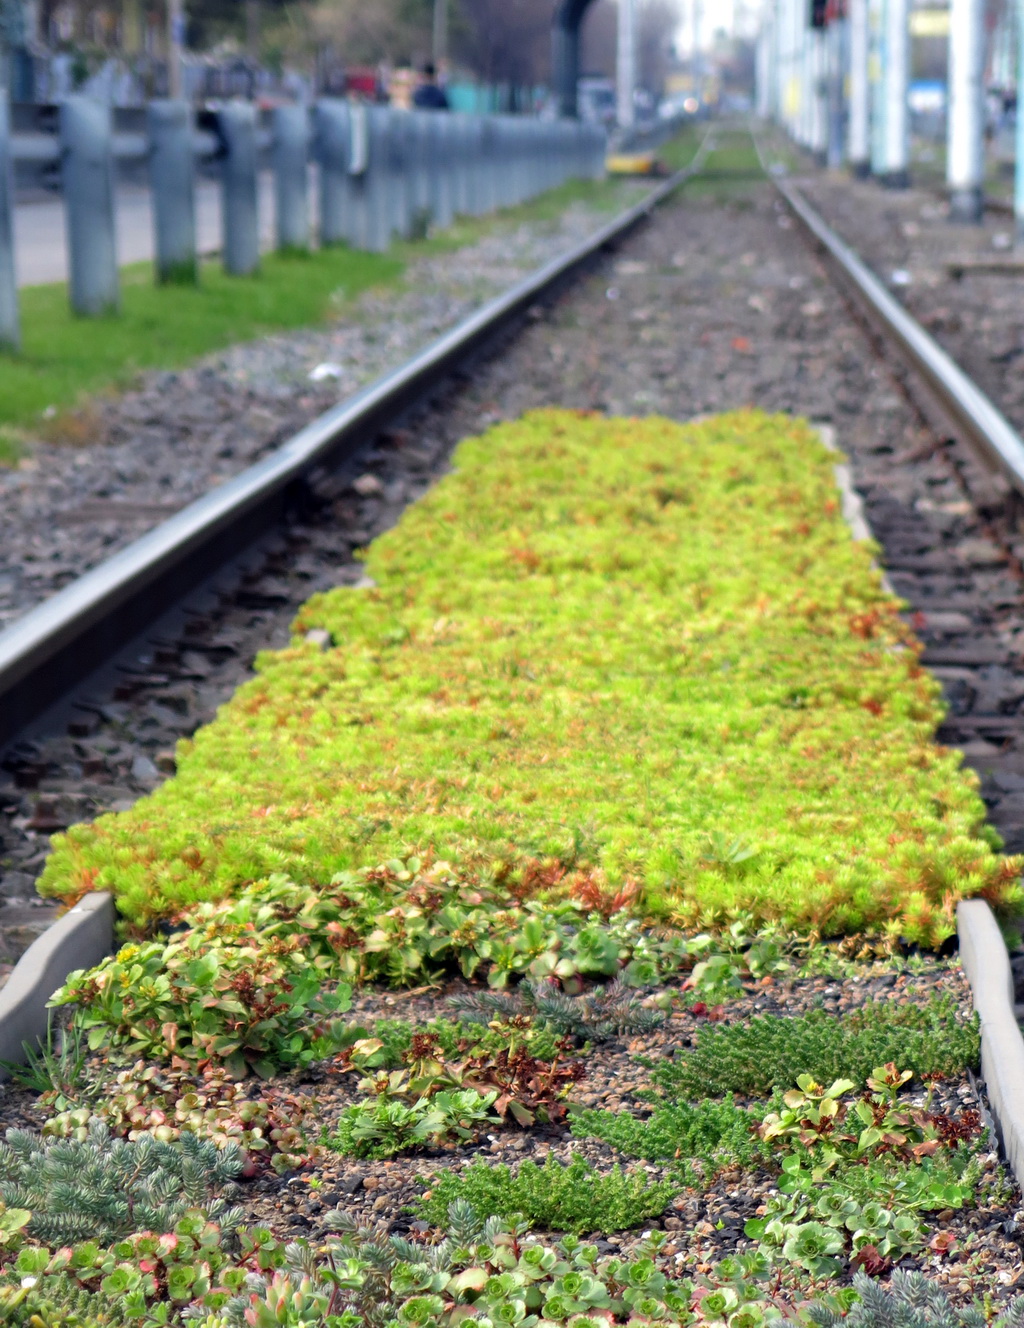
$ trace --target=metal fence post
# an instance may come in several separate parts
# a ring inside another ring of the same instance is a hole
[[[259,264],[258,194],[257,167],[256,122],[256,108],[249,103],[237,101],[224,106],[219,113],[219,124],[226,151],[222,166],[223,201],[222,206],[222,251],[225,271],[232,275],[247,275],[257,271]]]
[[[194,189],[194,159],[191,109],[186,101],[159,100],[148,103],[147,116],[150,147],[149,164],[153,203],[156,278],[159,283],[193,284],[198,280],[196,243]]]
[[[387,146],[386,153],[388,196],[391,230],[403,239],[409,239],[412,233],[411,218],[410,143],[410,111],[396,109],[387,112]]]
[[[352,206],[349,234],[353,247],[380,253],[385,252],[390,245],[391,227],[388,150],[390,112],[384,107],[356,105],[351,108],[351,155],[349,169]]]
[[[343,100],[335,98],[322,98],[316,104],[314,110],[315,140],[315,153],[319,166],[320,197],[319,238],[322,247],[342,243],[350,238],[351,212],[349,173],[351,156],[350,149],[350,120],[349,107]]]
[[[431,120],[442,113],[435,111],[412,111],[410,115],[410,146],[411,202],[414,229],[417,234],[421,232],[425,236],[434,220],[434,214],[430,175],[433,164]]]
[[[451,226],[454,219],[454,174],[453,155],[457,150],[457,145],[453,132],[452,116],[444,113],[430,113],[427,120],[427,175],[431,215],[437,228],[443,230]]]
[[[273,124],[273,160],[275,191],[276,248],[282,251],[309,250],[308,160],[310,136],[309,113],[303,105],[287,105],[275,108]]]
[[[119,306],[118,270],[116,252],[114,198],[114,170],[110,108],[83,96],[77,95],[66,99],[60,106],[60,134],[62,153],[62,180],[65,197],[70,277],[70,298],[73,311],[80,316],[97,316],[116,312]]]
[[[11,165],[9,108],[6,97],[0,97],[0,349],[15,350],[20,349],[20,332],[13,246],[13,178]]]

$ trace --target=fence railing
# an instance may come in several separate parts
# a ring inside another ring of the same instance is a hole
[[[195,215],[196,164],[216,164],[222,188],[222,262],[227,273],[252,274],[259,266],[258,177],[262,162],[268,161],[274,176],[275,240],[280,250],[306,249],[311,243],[309,164],[314,162],[318,176],[320,245],[344,244],[384,253],[395,237],[409,238],[427,226],[448,227],[457,214],[477,216],[522,202],[572,178],[602,178],[607,144],[601,128],[573,121],[548,121],[523,117],[398,110],[325,97],[310,107],[276,107],[265,127],[251,102],[232,102],[197,125],[187,102],[155,101],[148,106],[144,131],[115,133],[109,107],[79,95],[61,102],[54,132],[12,135],[6,107],[0,104],[0,346],[17,349],[20,341],[13,241],[14,162],[59,166],[67,224],[70,304],[75,313],[88,317],[116,312],[120,302],[115,227],[115,163],[128,161],[146,164],[152,193],[155,267],[158,282],[194,282],[198,272]]]

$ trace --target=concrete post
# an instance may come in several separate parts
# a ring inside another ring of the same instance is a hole
[[[635,122],[634,93],[636,70],[636,0],[618,0],[617,7],[616,97],[616,114],[619,127],[627,132],[633,128]]]
[[[62,155],[62,179],[67,219],[71,307],[79,316],[98,316],[116,312],[119,306],[118,269],[116,251],[114,199],[114,170],[110,108],[83,96],[71,96],[60,105],[60,136]]]
[[[159,283],[195,284],[198,278],[196,243],[194,191],[194,159],[191,110],[185,101],[159,100],[148,103],[147,116],[150,149],[149,168],[153,202],[156,278]]]
[[[771,67],[770,18],[765,14],[757,37],[755,67],[755,109],[757,117],[762,120],[767,120],[770,113],[771,100],[770,89]]]
[[[8,101],[0,88],[0,350],[17,351],[20,347],[20,327],[14,257],[13,228],[13,180],[10,145],[10,122]]]
[[[351,204],[349,184],[350,145],[350,118],[348,105],[342,99],[322,98],[316,104],[314,110],[314,131],[315,153],[319,168],[319,240],[322,247],[344,243],[349,237]]]
[[[839,169],[844,159],[844,59],[847,42],[846,19],[836,19],[830,23],[824,35],[827,48],[828,112],[828,131],[827,164],[830,169]]]
[[[851,173],[863,179],[870,171],[870,140],[869,29],[868,0],[848,0],[849,46],[849,95],[847,151]]]
[[[885,172],[885,129],[887,106],[883,73],[885,62],[886,13],[885,0],[868,0],[869,24],[870,131],[870,172],[878,179]]]
[[[885,0],[885,26],[884,59],[882,74],[885,106],[885,116],[882,140],[882,182],[892,187],[901,188],[909,184],[909,116],[907,99],[909,75],[909,49],[908,0]]]
[[[310,140],[310,123],[307,108],[301,105],[286,105],[275,108],[273,122],[273,161],[275,196],[276,243],[279,251],[309,251],[308,161]]]
[[[183,0],[166,0],[167,41],[168,45],[168,87],[169,99],[180,100],[184,94],[182,56],[186,33],[186,21],[184,13]]]
[[[812,29],[808,32],[810,48],[810,91],[811,105],[809,146],[820,164],[826,164],[827,158],[829,126],[828,107],[829,78],[828,71],[828,44],[826,32],[822,29]]]
[[[256,115],[255,107],[248,102],[234,101],[223,107],[219,113],[219,123],[226,150],[223,161],[222,246],[224,268],[230,275],[247,275],[255,272],[259,265],[259,247]]]
[[[949,84],[949,105],[947,119],[947,184],[950,191],[950,220],[976,223],[981,221],[983,208],[984,150],[983,83],[985,0],[951,0],[948,50]]]

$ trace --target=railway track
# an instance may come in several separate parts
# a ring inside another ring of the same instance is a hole
[[[258,649],[285,642],[295,607],[317,589],[361,577],[354,554],[442,471],[452,443],[496,418],[546,403],[686,415],[749,401],[831,422],[850,457],[896,589],[909,600],[931,664],[946,686],[952,710],[941,737],[959,745],[982,773],[993,818],[1012,850],[1024,847],[1024,687],[1017,634],[1024,622],[1019,566],[1009,546],[1013,485],[1024,485],[1024,448],[1011,428],[907,316],[870,291],[871,281],[785,183],[777,200],[747,179],[705,182],[723,192],[651,214],[710,162],[710,137],[694,163],[593,238],[487,307],[403,368],[323,417],[262,463],[179,514],[0,634],[0,721],[4,725],[0,821],[4,838],[0,920],[15,953],[47,916],[32,894],[52,833],[106,810],[118,810],[157,785],[174,767],[174,742],[204,722],[238,685]],[[859,328],[837,302],[805,240],[827,249],[858,303]],[[913,364],[878,358],[878,338],[895,338]],[[718,135],[727,153],[741,149],[744,135]],[[629,236],[629,256],[614,261],[606,252]],[[486,359],[497,337],[506,351]],[[957,441],[943,421],[956,415]],[[729,221],[718,235],[715,209]]]
[[[1003,783],[1012,777],[1020,695],[1013,692],[1024,613],[1020,569],[1008,544],[1015,514],[1010,479],[993,487],[974,434],[961,422],[952,433],[921,394],[923,367],[896,360],[883,316],[839,301],[820,248],[829,239],[797,197],[734,169],[747,140],[721,134],[722,158],[734,171],[709,170],[675,206],[670,202],[533,317],[537,296],[497,354],[477,359],[394,422],[377,422],[368,443],[341,468],[313,470],[271,538],[225,566],[108,669],[9,747],[0,802],[6,857],[3,882],[29,889],[51,832],[97,808],[131,800],[173,768],[172,739],[192,731],[248,672],[254,650],[286,640],[294,607],[319,587],[360,580],[363,567],[354,555],[444,470],[452,444],[490,424],[547,404],[620,414],[698,415],[749,403],[804,415],[832,431],[849,460],[895,586],[910,600],[929,662],[941,676],[955,708],[943,736],[956,738],[952,722],[971,721],[965,751],[976,741],[1003,755]],[[866,1001],[886,1008],[940,994],[966,1009],[972,997],[961,973],[930,956],[876,961],[858,962],[777,980],[747,972],[742,988],[715,1010],[678,988],[679,973],[662,989],[673,1018],[644,1041],[621,1038],[587,1052],[586,1077],[574,1094],[579,1105],[648,1114],[634,1052],[668,1065],[683,1062],[714,1022],[741,1034],[759,1017],[836,1016],[840,1024]],[[533,1131],[501,1129],[425,1157],[319,1159],[315,1189],[300,1176],[261,1175],[236,1188],[251,1217],[290,1237],[320,1231],[328,1207],[405,1234],[423,1165],[462,1175],[473,1160],[490,1172],[532,1153],[565,1162],[581,1154],[603,1173],[621,1157],[616,1147],[551,1120]],[[760,1168],[737,1182],[735,1172],[679,1194],[650,1221],[664,1237],[663,1257],[705,1271],[742,1246],[747,1224],[778,1196],[777,1170]],[[1009,1186],[960,1215],[935,1217],[945,1241],[909,1263],[957,1295],[993,1285],[1008,1297],[1021,1263],[1016,1190]],[[983,1060],[987,1097],[963,1068],[937,1087],[936,1102],[947,1115],[965,1110],[978,1120],[991,1099],[1009,1119],[997,1067]],[[393,995],[369,985],[358,992],[354,1008],[361,1020],[402,1012],[423,1023],[443,1010],[436,985]],[[317,1064],[288,1082],[315,1091],[318,1126],[351,1106],[351,1090]],[[968,960],[977,1007],[978,971],[1003,981],[984,944],[976,945]],[[602,1256],[631,1250],[634,1237],[609,1226],[596,1242]],[[35,1105],[9,1094],[5,1123],[36,1122]],[[1024,824],[1009,804],[992,803],[1009,838]],[[673,1095],[672,1107],[702,1095],[694,1084]],[[1006,1150],[1019,1178],[1024,1154]],[[1019,1066],[1024,1046],[1010,1021]],[[666,1168],[646,1165],[646,1182]]]

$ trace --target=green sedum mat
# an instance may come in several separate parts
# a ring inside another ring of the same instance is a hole
[[[258,673],[193,740],[180,744],[178,775],[131,809],[58,836],[43,881],[43,892],[73,898],[89,888],[110,888],[130,921],[141,925],[280,870],[299,881],[325,882],[338,870],[411,854],[438,854],[472,875],[537,873],[536,860],[601,869],[612,887],[639,883],[638,912],[688,925],[716,922],[740,910],[825,934],[884,928],[929,945],[953,932],[956,900],[981,894],[1005,912],[1020,906],[1019,861],[1000,857],[971,772],[931,737],[941,713],[938,686],[918,664],[918,647],[880,583],[870,548],[854,543],[840,514],[831,455],[805,423],[745,410],[691,425],[540,411],[460,445],[453,472],[369,550],[366,563],[376,589],[340,589],[313,598],[299,613],[293,647],[261,657]],[[311,626],[328,628],[337,646],[324,653],[300,639]]]

